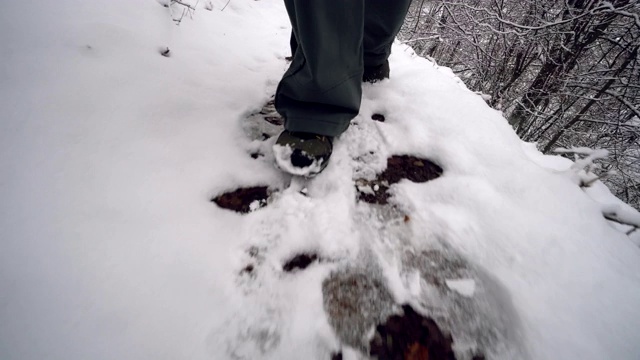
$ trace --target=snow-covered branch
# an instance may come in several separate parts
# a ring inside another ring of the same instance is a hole
[[[637,80],[640,69],[637,53],[640,42],[640,7],[637,1],[628,0],[562,1],[542,2],[536,1],[496,0],[436,0],[414,2],[400,38],[412,46],[416,52],[452,69],[472,91],[484,94],[489,105],[503,112],[518,134],[525,140],[539,143],[544,153],[558,146],[568,148],[575,146],[608,149],[612,156],[599,160],[607,169],[624,169],[600,178],[609,184],[616,195],[640,209],[640,186],[635,186],[632,178],[640,178],[640,166],[635,161],[640,155],[640,115],[640,87]]]

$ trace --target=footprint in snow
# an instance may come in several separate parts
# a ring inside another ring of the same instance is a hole
[[[418,183],[434,180],[443,174],[442,167],[427,159],[409,155],[392,155],[385,158],[384,141],[375,128],[375,122],[385,122],[384,114],[374,114],[370,123],[357,118],[344,137],[354,161],[354,177],[357,201],[377,206],[363,217],[361,226],[380,229],[369,229],[370,241],[401,255],[397,270],[407,283],[414,273],[420,277],[420,295],[413,300],[418,307],[396,304],[385,282],[368,273],[333,272],[323,283],[325,311],[341,342],[365,354],[382,358],[417,359],[427,357],[431,359],[455,359],[451,343],[476,344],[465,348],[459,345],[457,352],[464,359],[482,360],[485,355],[520,355],[516,341],[510,332],[514,328],[508,298],[496,283],[446,246],[418,251],[400,251],[412,234],[406,230],[411,219],[389,204],[389,188],[404,179]],[[270,247],[278,245],[267,241],[262,246],[252,245],[245,250],[246,263],[238,270],[237,283],[255,313],[250,316],[236,318],[236,336],[229,341],[229,353],[239,359],[263,356],[279,345],[283,310],[278,305],[277,283],[285,276],[296,276],[311,267],[329,261],[317,253],[310,251],[293,254],[284,259],[269,259]],[[244,132],[251,141],[249,153],[253,159],[267,162],[274,137],[282,130],[283,120],[270,100],[262,109],[248,115],[243,123]],[[245,214],[265,207],[276,190],[263,186],[234,189],[212,199],[219,207]],[[338,351],[332,355],[336,360],[342,356]],[[378,222],[367,220],[371,216],[378,218]]]

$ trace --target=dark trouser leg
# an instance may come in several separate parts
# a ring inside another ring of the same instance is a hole
[[[288,131],[312,133],[331,136],[337,136],[347,129],[350,120],[359,113],[362,92],[361,85],[364,64],[369,65],[381,65],[389,56],[392,43],[402,24],[411,0],[343,0],[330,2],[326,0],[284,0],[293,30],[291,43],[293,55],[292,64],[279,84],[276,94],[275,104],[278,111],[285,119],[285,127]],[[294,52],[294,40],[297,44]]]
[[[363,69],[363,52],[364,12],[365,0],[328,1],[324,0],[284,0],[298,45],[291,65],[279,85],[276,94],[276,108],[285,119],[285,128],[290,131],[307,132],[331,136],[338,136],[348,127],[350,120],[358,114],[361,100],[361,81]]]
[[[294,32],[292,30],[291,34],[290,39],[291,57],[293,58],[297,49],[298,45]]]
[[[364,66],[377,66],[383,64],[388,58],[391,52],[391,46],[403,23],[412,0],[367,0],[365,8],[364,54]]]

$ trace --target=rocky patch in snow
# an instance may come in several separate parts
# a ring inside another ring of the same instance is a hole
[[[211,201],[213,202],[222,208],[227,209],[241,213],[248,213],[257,209],[266,206],[270,191],[267,186],[258,186],[256,187],[241,188],[228,192],[227,192],[215,197]]]
[[[444,170],[438,165],[427,159],[406,155],[394,155],[387,159],[387,165],[386,169],[372,180],[360,179],[356,180],[356,185],[359,200],[374,204],[387,204],[390,195],[388,192],[390,186],[404,179],[417,183],[423,183],[440,177]]]
[[[318,261],[319,259],[318,255],[314,253],[302,253],[294,256],[286,262],[283,266],[283,271],[288,272],[294,272],[298,270],[303,270],[313,263]]]
[[[374,336],[370,344],[370,354],[379,359],[391,359],[416,360],[420,359],[441,360],[456,360],[452,347],[452,338],[448,335],[444,334],[434,320],[423,316],[417,312],[409,305],[402,305],[403,314],[390,316],[384,324],[378,325]],[[474,360],[479,360],[484,358],[475,356]]]
[[[245,134],[251,139],[259,141],[264,141],[280,133],[284,124],[284,120],[280,114],[276,112],[274,96],[272,96],[263,106],[261,109],[249,113],[246,117],[242,124]]]
[[[363,352],[368,352],[369,334],[370,330],[394,313],[394,299],[382,280],[373,276],[364,269],[351,268],[333,273],[322,283],[323,289],[324,308],[330,323],[342,343]]]
[[[381,122],[385,122],[386,119],[385,116],[379,113],[376,113],[371,116],[371,118],[372,120]]]

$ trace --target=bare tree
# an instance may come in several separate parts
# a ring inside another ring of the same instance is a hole
[[[417,52],[451,68],[471,89],[491,95],[490,105],[502,111],[523,140],[537,142],[543,152],[550,152],[556,147],[580,146],[607,149],[611,157],[598,161],[604,172],[617,172],[604,180],[618,197],[640,210],[640,65],[637,58],[640,41],[640,3],[633,0],[535,0],[524,2],[512,0],[454,0],[450,1],[425,0],[414,2],[400,37],[412,45]]]

